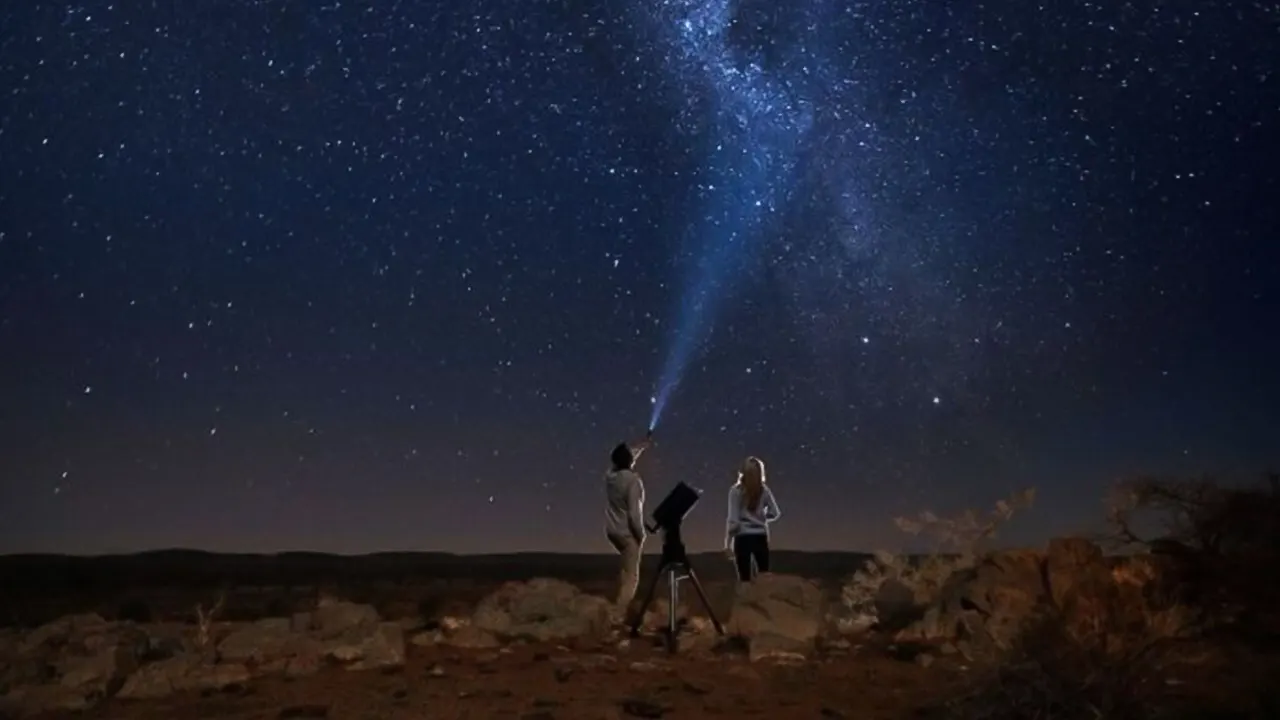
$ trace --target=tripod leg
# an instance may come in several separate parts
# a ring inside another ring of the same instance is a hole
[[[691,582],[703,605],[706,612],[718,634],[722,636],[725,634],[724,628],[717,617],[705,592],[692,566],[686,565],[687,573],[687,579]]]
[[[636,615],[633,618],[629,627],[631,637],[637,637],[639,633],[639,628],[654,598],[659,583],[664,574],[665,567],[659,567],[657,571],[651,580],[646,590],[642,604]]]
[[[677,615],[679,602],[678,585],[680,580],[679,567],[673,564],[667,570],[669,596],[666,638],[668,651],[673,654],[678,651],[678,634]]]

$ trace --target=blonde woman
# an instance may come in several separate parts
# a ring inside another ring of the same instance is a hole
[[[759,458],[752,456],[744,461],[737,480],[729,492],[725,549],[733,556],[740,581],[749,583],[754,576],[753,567],[756,573],[768,573],[770,568],[769,549],[769,525],[781,516],[780,509],[767,483],[764,463]]]

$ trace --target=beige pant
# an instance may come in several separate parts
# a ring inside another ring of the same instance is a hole
[[[642,551],[642,543],[637,542],[632,536],[616,536],[610,535],[609,540],[619,555],[620,563],[617,594],[615,602],[615,610],[620,617],[624,616],[635,595],[639,579],[639,568]]]

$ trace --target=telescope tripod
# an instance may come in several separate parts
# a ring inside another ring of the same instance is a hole
[[[677,613],[679,602],[679,582],[686,579],[690,581],[717,633],[724,636],[724,629],[714,612],[687,554],[686,549],[681,539],[679,527],[665,529],[661,557],[658,569],[650,582],[638,613],[633,617],[630,627],[630,634],[633,638],[638,636],[640,626],[655,596],[658,584],[665,574],[668,586],[669,598],[667,625],[664,631],[668,652],[675,653],[678,649],[678,634]]]

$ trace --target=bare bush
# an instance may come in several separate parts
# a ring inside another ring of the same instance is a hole
[[[999,502],[984,515],[968,510],[955,517],[945,519],[930,511],[924,511],[914,517],[899,517],[894,520],[896,526],[905,533],[930,540],[931,550],[918,558],[879,550],[842,588],[842,603],[858,617],[875,618],[884,613],[877,605],[889,583],[900,589],[903,595],[910,594],[909,604],[919,607],[931,603],[937,596],[943,585],[955,572],[972,567],[987,549],[987,543],[996,537],[999,527],[1019,512],[1032,506],[1035,500],[1035,491],[1032,487]]]
[[[1171,561],[1170,580],[1176,587],[1181,600],[1198,608],[1209,621],[1225,627],[1246,618],[1257,623],[1259,611],[1280,603],[1280,593],[1265,568],[1280,565],[1280,477],[1271,474],[1266,482],[1237,486],[1227,486],[1207,477],[1191,479],[1141,477],[1118,483],[1109,497],[1107,512],[1112,546],[1158,555]]]
[[[1048,606],[1024,627],[1003,662],[987,668],[974,681],[969,692],[948,706],[947,716],[986,719],[1046,717],[1076,720],[1151,718],[1177,706],[1179,700],[1171,695],[1171,678],[1179,669],[1212,661],[1214,656],[1191,651],[1190,641],[1196,636],[1195,614],[1186,606],[1155,603],[1142,573],[1112,572],[1109,584],[1096,585],[1064,607]]]
[[[1182,479],[1145,476],[1120,482],[1113,489],[1108,501],[1107,518],[1112,529],[1112,539],[1117,545],[1170,552],[1191,552],[1214,556],[1236,554],[1275,553],[1280,547],[1280,475],[1267,477],[1267,485],[1225,486],[1211,478]],[[1144,530],[1143,525],[1153,526],[1151,531]]]
[[[226,596],[225,590],[219,596],[215,604],[207,612],[202,604],[198,604],[195,609],[196,620],[198,624],[196,643],[201,649],[209,647],[212,640],[212,627],[217,617],[225,606]]]
[[[1266,486],[1229,487],[1207,478],[1181,479],[1143,477],[1120,483],[1111,494],[1108,506],[1112,545],[1140,552],[1113,565],[1108,573],[1071,588],[1063,602],[1049,602],[1021,630],[1012,649],[999,664],[984,669],[975,679],[969,692],[946,708],[948,717],[989,719],[1047,717],[1075,720],[1187,717],[1188,697],[1177,690],[1187,680],[1215,683],[1234,651],[1220,641],[1231,636],[1216,633],[1224,618],[1240,621],[1242,608],[1255,608],[1247,623],[1235,622],[1251,640],[1265,633],[1265,616],[1276,614],[1272,573],[1280,542],[1280,483],[1273,477]]]

